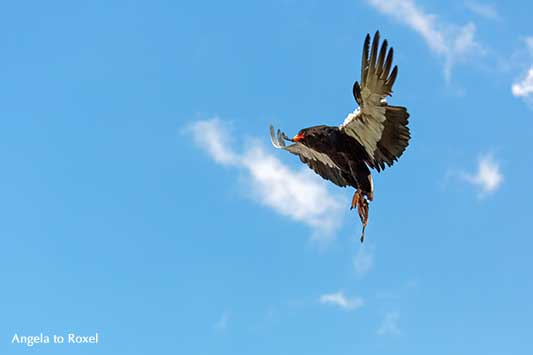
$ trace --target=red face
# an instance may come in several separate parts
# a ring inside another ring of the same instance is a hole
[[[301,131],[295,136],[294,136],[292,140],[295,142],[299,142],[300,141],[304,138],[304,134],[303,131]]]

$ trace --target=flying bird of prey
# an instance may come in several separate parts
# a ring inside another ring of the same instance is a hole
[[[271,141],[274,146],[299,156],[300,160],[311,168],[315,173],[341,187],[351,186],[356,189],[352,199],[351,209],[356,207],[363,226],[361,237],[362,243],[368,220],[369,203],[374,197],[373,181],[369,167],[379,172],[392,165],[402,154],[408,145],[410,137],[408,122],[409,115],[405,107],[388,105],[385,98],[392,95],[392,88],[398,73],[397,65],[391,71],[393,56],[393,48],[388,49],[387,39],[383,41],[379,50],[380,35],[378,30],[373,37],[371,48],[369,33],[364,40],[361,71],[361,83],[356,81],[353,86],[353,95],[359,106],[355,111],[349,114],[339,127],[322,125],[302,129],[291,139],[278,129],[276,134],[274,128],[270,126]],[[295,143],[287,146],[285,140]]]

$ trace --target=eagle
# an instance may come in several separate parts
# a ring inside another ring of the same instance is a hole
[[[291,139],[284,133],[270,126],[271,141],[274,147],[285,150],[298,156],[302,162],[323,178],[341,187],[353,186],[355,190],[351,203],[350,209],[356,207],[362,224],[361,243],[364,241],[365,229],[368,223],[369,201],[374,200],[374,188],[370,168],[380,172],[394,164],[407,148],[410,138],[410,131],[408,125],[409,114],[405,107],[388,105],[386,97],[392,95],[392,88],[399,72],[396,64],[391,70],[393,59],[393,48],[388,49],[388,43],[386,39],[380,45],[380,32],[376,31],[370,48],[370,34],[366,35],[363,47],[361,70],[361,82],[356,81],[353,85],[353,95],[359,107],[349,114],[340,126],[320,125],[302,129]],[[285,141],[294,143],[286,146]]]

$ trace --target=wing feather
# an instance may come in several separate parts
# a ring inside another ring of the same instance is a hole
[[[370,37],[367,33],[363,47],[363,53],[361,75],[361,85],[356,81],[353,87],[354,98],[360,106],[356,111],[350,113],[340,128],[342,132],[356,139],[364,148],[368,156],[368,164],[379,171],[384,169],[386,165],[391,166],[400,156],[407,146],[410,138],[409,128],[407,127],[409,115],[404,107],[394,106],[389,106],[384,99],[392,94],[392,89],[398,74],[398,67],[394,66],[391,72],[393,60],[393,48],[388,49],[388,41],[384,40],[378,52],[380,35],[378,30],[374,36],[370,48]]]
[[[394,52],[393,48],[390,48],[388,52],[384,67],[381,77],[383,79],[387,78],[389,75],[390,70],[392,65],[393,54]]]
[[[362,60],[361,69],[361,85],[365,85],[366,78],[368,70],[368,55],[370,40],[370,36],[371,35],[367,34],[364,41],[363,50]]]
[[[341,187],[344,187],[350,185],[346,179],[344,178],[342,170],[338,167],[328,155],[312,149],[300,143],[297,143],[287,146],[284,141],[288,137],[278,129],[277,134],[275,134],[274,128],[270,126],[271,141],[274,147],[288,151],[293,154],[299,156],[300,160],[311,168],[312,170],[323,178],[332,182]]]

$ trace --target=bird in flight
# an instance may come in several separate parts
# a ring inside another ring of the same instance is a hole
[[[361,83],[356,81],[353,86],[353,95],[359,107],[349,114],[339,127],[322,125],[302,129],[291,139],[284,133],[270,126],[271,141],[274,146],[299,156],[300,160],[311,168],[315,173],[341,187],[351,186],[356,189],[351,202],[351,209],[356,207],[363,227],[360,241],[363,242],[365,231],[368,221],[369,203],[374,197],[374,189],[370,168],[380,172],[387,166],[392,166],[405,150],[410,140],[410,132],[408,126],[409,115],[405,107],[389,105],[385,98],[392,95],[392,88],[398,73],[397,65],[391,71],[393,56],[393,48],[388,49],[388,42],[384,39],[379,50],[380,35],[378,30],[374,35],[370,49],[370,34],[366,36],[363,47],[361,71]],[[285,140],[295,144],[286,145]]]

